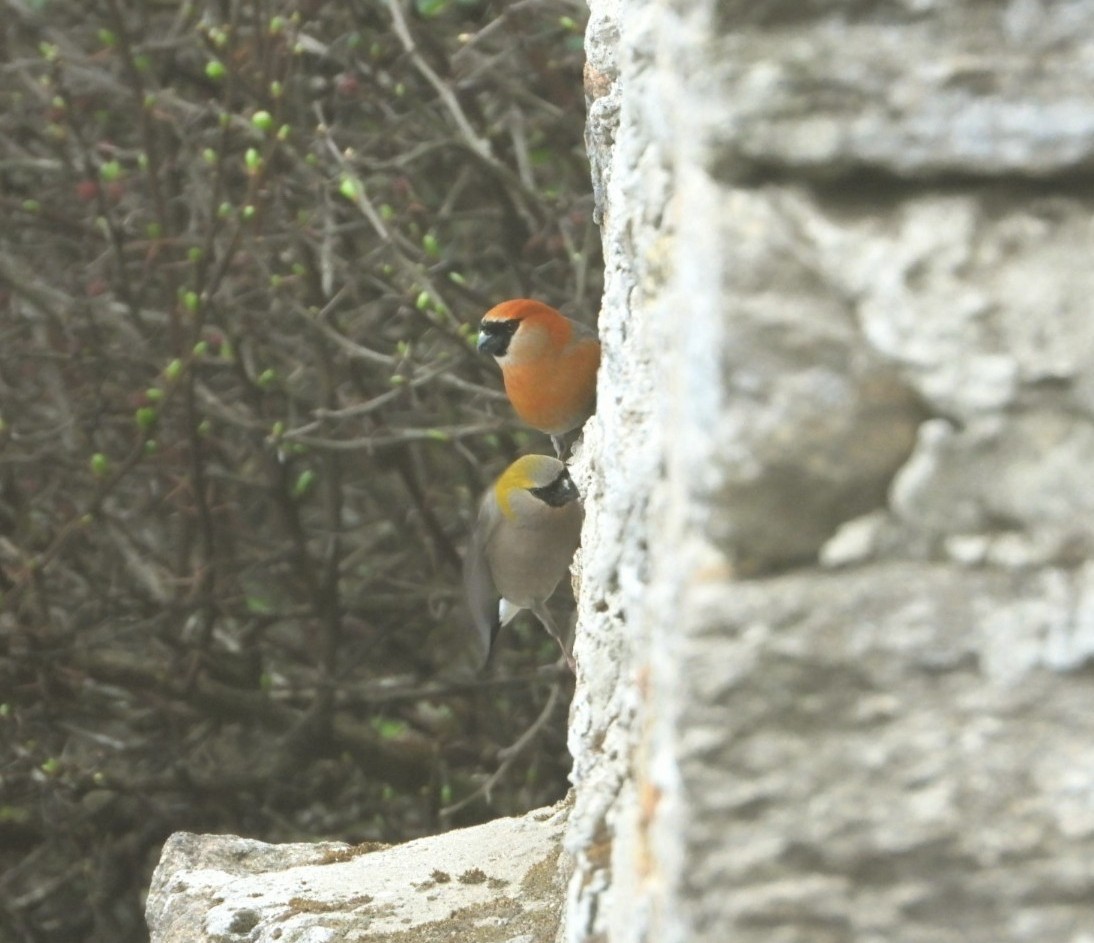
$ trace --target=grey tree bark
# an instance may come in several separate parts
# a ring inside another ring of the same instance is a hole
[[[588,492],[580,600],[579,683],[571,725],[576,800],[567,839],[575,860],[562,939],[569,941],[924,941],[1088,941],[1094,938],[1094,488],[1094,239],[1090,195],[1094,174],[1094,4],[1075,2],[942,3],[929,0],[817,3],[794,0],[590,0],[588,135],[607,257],[607,285],[600,322],[605,349],[597,414],[586,429],[582,485]]]

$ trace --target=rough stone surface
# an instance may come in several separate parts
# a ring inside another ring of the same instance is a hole
[[[668,265],[674,222],[661,216],[670,197],[671,178],[663,152],[647,131],[662,104],[661,95],[638,83],[624,88],[620,75],[631,68],[622,58],[645,44],[660,21],[655,5],[611,1],[592,5],[586,37],[586,92],[589,97],[587,140],[602,229],[607,277],[598,326],[603,346],[596,415],[585,425],[583,448],[570,467],[586,500],[575,651],[578,668],[569,732],[576,800],[566,843],[576,862],[567,897],[567,918],[561,940],[592,940],[626,919],[626,910],[643,903],[630,880],[631,868],[616,869],[615,859],[631,860],[638,852],[624,847],[636,834],[633,821],[638,805],[634,767],[635,725],[642,695],[636,654],[648,644],[641,614],[649,587],[647,529],[653,507],[664,500],[661,438],[665,387],[675,375],[661,339],[667,325],[644,315],[665,286],[665,274],[654,272],[660,260]]]
[[[678,5],[708,8],[710,19],[704,37],[719,88],[732,94],[718,97],[725,114],[707,135],[718,147],[717,173],[730,179],[774,172],[793,177],[828,177],[857,169],[919,178],[949,175],[1042,177],[1089,169],[1094,155],[1094,115],[1088,90],[1094,82],[1094,8],[1081,0],[1006,0],[990,3],[954,3],[943,0],[846,0],[827,4],[785,0],[709,2]]]
[[[154,876],[146,908],[152,943],[324,943],[337,940],[466,941],[470,943],[549,943],[557,932],[561,907],[560,854],[565,811],[556,807],[387,848],[336,843],[272,845],[244,838],[176,833],[167,843]]]
[[[594,0],[588,35],[591,155],[604,229],[608,279],[600,322],[606,351],[597,410],[581,458],[590,499],[582,552],[577,689],[571,733],[577,795],[567,840],[576,862],[562,940],[577,941],[953,942],[1094,941],[1094,686],[1094,518],[1092,514],[1094,321],[1089,315],[1094,241],[1089,184],[1094,178],[1094,7],[1080,2],[943,3],[932,0],[669,0]]]
[[[691,864],[681,889],[690,939],[776,940],[1082,940],[1094,933],[1094,741],[1089,664],[1094,652],[1094,563],[1075,571],[1045,570],[1018,575],[993,568],[967,570],[947,565],[890,563],[834,573],[810,572],[689,592],[687,622],[695,630],[686,667],[692,698],[680,717],[675,753],[691,802],[680,819]],[[711,660],[709,645],[717,644],[723,659]]]

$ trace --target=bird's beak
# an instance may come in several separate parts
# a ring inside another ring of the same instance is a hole
[[[479,332],[477,342],[477,348],[479,352],[495,356],[503,356],[508,348],[509,341],[509,337],[504,334],[492,333],[488,333],[484,331]]]

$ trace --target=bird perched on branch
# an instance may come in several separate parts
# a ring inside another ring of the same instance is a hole
[[[526,455],[513,462],[484,494],[465,558],[463,571],[465,592],[485,661],[489,656],[499,629],[523,609],[529,609],[557,641],[572,670],[574,666],[563,637],[545,604],[568,569],[580,538],[582,515],[578,492],[563,462],[546,455]]]
[[[530,426],[551,436],[557,453],[561,458],[570,447],[566,435],[579,429],[595,409],[596,381],[601,349],[595,333],[587,327],[566,317],[548,305],[530,299],[516,299],[503,302],[487,312],[481,322],[477,345],[479,350],[493,356],[501,367],[506,393],[518,416]]]

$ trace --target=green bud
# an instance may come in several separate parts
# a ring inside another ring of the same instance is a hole
[[[100,168],[100,175],[102,179],[109,182],[117,180],[121,176],[122,170],[120,163],[114,159],[103,164]]]
[[[388,740],[395,739],[405,734],[408,725],[402,720],[392,718],[374,717],[370,721],[371,726],[379,735],[383,739]]]
[[[253,125],[264,132],[269,132],[273,126],[274,120],[271,114],[267,111],[263,110],[259,110],[254,113],[251,119]]]
[[[154,403],[161,401],[164,398],[165,394],[163,390],[157,387],[150,387],[145,392],[145,397],[149,402]]]
[[[181,360],[176,358],[169,362],[164,369],[164,377],[170,382],[176,382],[182,374],[183,365]]]
[[[109,473],[109,459],[102,453],[94,453],[91,457],[89,462],[92,473],[97,478],[103,478]]]
[[[347,175],[342,176],[339,186],[339,191],[344,198],[354,203],[358,197],[360,190],[358,182],[353,178]]]
[[[300,498],[309,491],[313,485],[316,477],[315,473],[311,470],[304,470],[297,478],[292,491],[294,497]]]
[[[226,67],[218,60],[211,60],[205,67],[205,73],[207,77],[215,81],[222,80],[226,73]]]
[[[136,409],[135,418],[138,426],[141,430],[147,432],[155,425],[158,419],[158,414],[156,409],[147,406]]]

